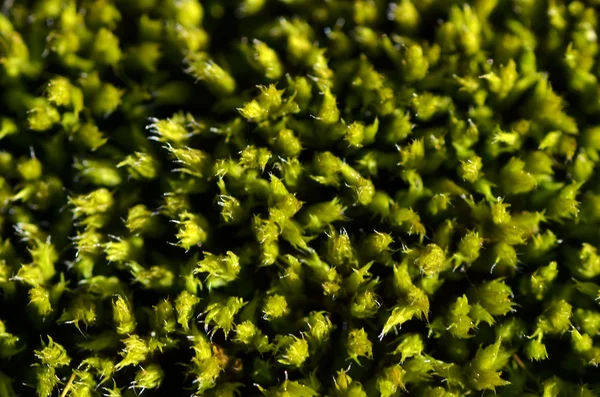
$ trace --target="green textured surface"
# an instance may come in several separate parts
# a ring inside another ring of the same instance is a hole
[[[0,396],[216,396],[330,397],[599,396],[600,245],[600,96],[598,50],[598,1],[528,0],[358,0],[225,0],[3,0],[0,19]]]

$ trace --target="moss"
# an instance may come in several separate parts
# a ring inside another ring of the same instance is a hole
[[[0,179],[0,397],[21,395],[90,397],[147,395],[396,397],[401,396],[590,396],[600,394],[595,368],[600,363],[599,254],[600,192],[596,164],[600,163],[598,1],[434,0],[230,0],[32,0],[5,2],[0,19]]]

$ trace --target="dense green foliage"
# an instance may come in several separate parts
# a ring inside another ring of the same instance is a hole
[[[597,366],[600,362],[600,173],[600,101],[597,0],[58,0],[3,0],[0,21],[0,397],[189,396],[343,397],[580,396],[600,395]]]

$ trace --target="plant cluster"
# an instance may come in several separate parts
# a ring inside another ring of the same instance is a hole
[[[573,396],[600,396],[597,366],[600,362],[600,174],[600,83],[598,0],[81,0],[3,0],[0,19],[0,397],[191,396],[346,397]]]

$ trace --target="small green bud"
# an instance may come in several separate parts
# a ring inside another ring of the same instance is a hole
[[[164,267],[158,266],[153,266],[147,269],[134,262],[128,264],[135,281],[143,285],[143,287],[151,289],[159,289],[159,290],[171,287],[173,285],[175,276],[172,271]]]
[[[340,113],[335,96],[332,94],[331,90],[328,86],[320,87],[321,89],[322,101],[318,112],[315,118],[319,121],[324,124],[332,124],[338,122],[340,117]]]
[[[588,352],[592,349],[593,345],[593,341],[590,335],[586,334],[582,334],[576,329],[571,329],[571,343],[575,351],[579,353],[584,353]]]
[[[501,170],[500,175],[502,183],[501,184],[503,191],[507,194],[517,194],[529,192],[535,188],[537,184],[536,178],[531,174],[525,171],[525,163],[520,159],[513,157]]]
[[[328,51],[329,55],[333,58],[347,58],[351,53],[354,47],[354,43],[346,33],[340,29],[334,30],[328,30],[325,32],[329,41],[330,45]]]
[[[360,365],[358,358],[361,357],[365,357],[368,359],[373,359],[372,346],[372,342],[370,341],[366,332],[364,329],[353,329],[349,332],[347,340],[346,346],[348,358],[353,360]]]
[[[273,149],[278,153],[285,157],[294,157],[299,155],[303,149],[301,141],[297,138],[292,130],[288,129],[283,129],[279,132],[275,141]]]
[[[382,131],[379,135],[384,143],[391,145],[398,144],[408,137],[412,133],[413,125],[410,119],[410,113],[401,111],[397,108],[393,113],[386,117],[383,121]]]
[[[150,364],[139,369],[136,374],[131,386],[135,389],[139,389],[143,390],[150,389],[155,389],[159,388],[162,382],[164,376],[164,372],[158,364]]]
[[[543,266],[538,268],[531,276],[529,281],[531,293],[534,293],[536,300],[542,300],[552,287],[552,283],[558,275],[557,263],[554,261],[547,266]]]
[[[109,161],[86,159],[76,160],[74,168],[78,170],[81,177],[86,181],[96,186],[113,187],[120,185],[122,181],[121,175],[113,163]]]
[[[219,198],[218,205],[222,207],[221,211],[221,215],[225,223],[234,224],[238,224],[245,216],[245,212],[239,200],[232,196],[224,195],[220,195]]]
[[[548,217],[559,221],[564,218],[569,219],[576,217],[579,212],[579,202],[575,199],[582,184],[579,182],[574,182],[561,189],[558,195],[550,200],[547,209]]]
[[[382,397],[391,397],[399,393],[400,389],[405,391],[404,376],[406,375],[406,371],[399,365],[393,365],[383,369],[377,376],[375,381],[376,383],[376,388]]]
[[[575,311],[573,316],[575,321],[582,331],[590,335],[596,335],[600,330],[600,314],[594,310],[589,310],[578,308]]]
[[[409,208],[402,208],[397,205],[393,205],[392,207],[390,219],[389,220],[392,226],[401,228],[402,230],[410,235],[415,234],[419,235],[421,239],[426,235],[425,226],[421,222],[420,216],[411,209]],[[423,263],[424,267],[427,264]]]
[[[401,64],[402,77],[408,82],[415,82],[424,79],[427,74],[429,66],[429,62],[423,53],[423,48],[418,45],[411,45],[405,48]]]
[[[264,353],[270,351],[272,346],[269,342],[268,337],[250,321],[244,321],[236,326],[235,332],[236,334],[234,341],[235,342],[243,344],[249,348],[256,349],[260,353]]]
[[[237,10],[239,16],[245,17],[253,15],[261,11],[266,3],[266,0],[243,0]]]
[[[257,386],[263,395],[270,397],[285,396],[286,394],[290,396],[315,397],[319,395],[313,388],[297,381],[292,381],[286,380],[278,386],[271,387],[268,391],[264,389],[258,385]]]
[[[471,305],[470,305],[467,297],[464,295],[458,298],[455,302],[450,305],[447,320],[447,329],[454,337],[465,339],[471,337],[469,332],[475,325],[469,315],[471,311]]]
[[[74,139],[85,147],[95,151],[104,145],[105,145],[108,140],[108,138],[99,130],[97,126],[91,123],[85,123],[79,128],[74,132]]]
[[[427,206],[428,212],[432,215],[444,214],[452,207],[451,196],[447,194],[442,193],[438,193],[433,196],[430,200]]]
[[[47,289],[40,285],[36,285],[28,291],[30,304],[36,308],[37,312],[40,316],[45,317],[49,315],[53,311],[52,306],[50,300],[50,293]]]
[[[387,18],[395,22],[397,28],[401,34],[407,34],[411,35],[416,33],[420,24],[420,17],[419,12],[411,0],[400,0],[398,4],[391,2],[388,12]]]
[[[515,247],[505,242],[500,242],[495,244],[492,248],[491,254],[495,261],[490,270],[492,273],[494,269],[498,264],[502,267],[516,268],[518,263],[517,253]]]
[[[506,224],[511,221],[511,216],[508,210],[511,204],[503,203],[502,200],[499,200],[491,205],[491,209],[492,221],[497,225],[502,225]]]
[[[240,309],[246,305],[242,298],[234,297],[230,297],[220,303],[216,301],[208,305],[205,312],[205,329],[208,330],[208,327],[212,325],[213,329],[209,332],[213,334],[219,329],[223,330],[224,335],[226,339],[233,327],[235,315],[240,311]]]
[[[460,177],[469,182],[474,183],[483,176],[481,172],[482,166],[482,159],[478,156],[474,156],[465,161],[461,161],[461,167],[458,172]]]
[[[235,331],[235,335],[234,342],[241,343],[250,346],[255,338],[261,331],[257,328],[255,324],[248,320],[236,325]]]
[[[95,95],[91,105],[91,108],[95,115],[106,117],[113,113],[121,104],[122,97],[125,91],[111,84],[107,83],[102,85],[101,89]]]
[[[272,321],[286,316],[289,312],[288,304],[286,299],[283,295],[274,294],[266,297],[264,302],[262,311],[264,319],[268,321]]]
[[[370,0],[360,0],[356,2],[355,1],[353,9],[354,21],[357,25],[368,25],[372,24],[376,20],[378,16],[378,12],[377,5],[374,1]]]
[[[153,219],[153,213],[147,209],[145,205],[141,204],[129,208],[127,218],[125,222],[125,225],[130,232],[135,233],[144,233],[152,231],[156,223]]]
[[[378,296],[373,292],[369,290],[356,293],[353,298],[350,306],[350,310],[352,317],[357,318],[368,318],[372,317],[376,314],[379,309],[381,305],[378,300]]]
[[[379,42],[379,35],[375,30],[370,28],[366,26],[356,26],[353,32],[353,37],[361,49],[370,55],[374,56],[378,55],[380,51]]]
[[[345,139],[349,147],[359,148],[363,146],[363,142],[365,139],[365,127],[363,123],[358,122],[354,122],[346,127]]]
[[[14,335],[6,330],[5,324],[0,319],[0,357],[4,359],[9,359],[22,351],[23,347],[18,336]]]
[[[242,46],[242,50],[248,62],[255,70],[263,75],[266,79],[276,81],[280,79],[284,70],[276,51],[275,51],[266,44],[256,39],[252,41],[252,46],[244,43]]]
[[[85,16],[88,24],[95,30],[101,27],[107,27],[112,30],[116,29],[116,24],[121,21],[121,15],[116,6],[105,0],[95,0],[89,7]],[[65,18],[64,13],[63,14],[63,18]],[[75,9],[73,13],[76,13]]]
[[[132,237],[132,238],[108,242],[105,246],[106,257],[109,262],[127,262],[136,259],[143,247],[143,239],[139,237]]]
[[[425,92],[419,95],[415,95],[410,101],[410,105],[415,114],[416,118],[421,121],[426,122],[431,120],[435,117],[448,112],[452,107],[452,100],[448,97],[437,96],[429,92]]]
[[[292,368],[300,368],[304,362],[309,358],[309,349],[308,342],[303,338],[298,338],[294,336],[283,336],[279,335],[277,342],[277,360],[279,363]]]
[[[499,339],[497,342],[482,349],[480,348],[471,362],[468,367],[471,376],[468,380],[476,390],[493,390],[497,387],[510,384],[511,383],[501,378],[502,372],[496,372],[505,365],[510,355],[503,348]]]
[[[110,66],[116,66],[120,60],[122,55],[119,44],[119,38],[106,28],[101,28],[96,34],[95,38],[93,41],[94,45],[92,47],[92,59],[102,64],[106,64]]]
[[[157,71],[157,66],[160,61],[162,56],[162,52],[159,44],[151,42],[143,42],[138,45],[128,48],[125,58],[125,64],[133,70],[149,73],[153,73]]]
[[[106,189],[102,188],[94,191],[86,195],[77,196],[69,198],[70,203],[74,206],[73,212],[77,218],[83,215],[94,215],[107,212],[112,208],[114,201],[111,193]]]
[[[176,236],[178,240],[178,245],[187,251],[193,246],[200,246],[208,240],[208,221],[200,214],[195,214],[185,211],[179,215],[179,221],[172,221],[177,224],[179,230]]]
[[[44,366],[36,369],[37,386],[36,389],[38,397],[50,397],[52,394],[59,381],[57,377],[55,368],[51,367]]]
[[[412,143],[401,148],[399,148],[401,157],[400,164],[407,168],[412,168],[416,169],[420,168],[423,164],[425,156],[425,150],[424,141],[420,139],[412,142]]]
[[[524,320],[517,317],[509,317],[504,321],[495,326],[496,337],[502,339],[503,343],[510,345],[519,342],[526,333],[527,331],[527,324]]]
[[[48,335],[48,344],[44,344],[43,348],[40,350],[35,350],[34,353],[37,359],[44,365],[53,368],[57,368],[70,365],[71,359],[68,355],[67,352],[63,346],[57,343]]]
[[[71,394],[76,397],[87,396],[91,395],[92,392],[97,384],[93,376],[90,372],[78,370],[73,370],[73,376],[77,377],[77,382],[74,382],[70,390]]]
[[[67,78],[59,76],[48,83],[46,94],[48,101],[54,105],[59,106],[67,106],[71,104],[71,91],[73,88],[70,82]]]
[[[167,142],[175,144],[180,144],[185,142],[190,138],[191,134],[186,128],[187,118],[183,113],[178,113],[167,119],[151,119],[152,123],[146,128],[156,135],[152,139],[162,142]]]
[[[12,119],[8,118],[2,118],[0,121],[0,140],[1,140],[5,137],[15,134],[19,131],[17,125]]]
[[[591,279],[600,274],[600,255],[598,255],[596,247],[584,242],[577,258],[570,263],[573,273],[578,277],[586,279]]]
[[[559,300],[550,304],[543,317],[546,319],[544,326],[547,332],[556,333],[558,334],[567,331],[571,325],[570,319],[572,315],[572,305],[563,300]]]
[[[77,250],[78,254],[84,253],[94,255],[99,255],[102,253],[103,243],[103,236],[99,233],[92,229],[88,229],[82,233],[78,233],[74,240],[75,240]]]
[[[138,23],[138,36],[140,40],[147,41],[156,41],[162,36],[163,30],[163,25],[162,21],[151,19],[146,13],[140,16]]]
[[[111,379],[115,371],[115,363],[110,359],[98,356],[91,356],[82,361],[79,368],[84,368],[88,371],[86,376],[82,376],[79,378],[87,378],[92,371],[100,380],[99,386]]]
[[[113,301],[113,320],[117,326],[117,332],[120,334],[128,334],[132,333],[135,329],[136,325],[136,320],[131,308],[130,303],[121,296],[118,296],[116,300]]]
[[[329,314],[325,312],[318,312],[314,311],[309,313],[306,323],[308,327],[307,336],[308,341],[312,344],[323,345],[328,342],[331,334],[336,327],[332,323]]]
[[[480,323],[483,322],[489,325],[494,325],[495,321],[492,315],[478,303],[472,305],[469,315],[472,319],[476,328]]]
[[[175,331],[176,325],[175,310],[169,299],[162,299],[158,304],[153,307],[154,311],[154,329],[163,333],[167,334]]]
[[[460,240],[458,247],[458,251],[455,255],[455,257],[459,263],[465,262],[469,265],[479,258],[480,251],[483,245],[484,239],[475,231],[470,231]]]
[[[78,329],[80,329],[80,323],[83,323],[87,327],[96,323],[98,318],[96,305],[91,295],[76,295],[71,302],[68,308],[63,311],[58,321],[74,325]]]
[[[300,109],[294,101],[294,97],[283,99],[284,90],[278,90],[273,83],[268,86],[258,86],[260,93],[255,99],[245,104],[243,108],[238,109],[242,116],[251,122],[260,122],[268,119],[273,120],[278,119],[288,114],[298,113]]]
[[[262,172],[264,170],[272,156],[271,152],[266,148],[260,147],[260,148],[250,145],[240,152],[240,165],[242,168],[259,170]]]
[[[132,365],[136,366],[145,360],[151,351],[150,347],[149,347],[147,342],[137,335],[134,334],[122,340],[124,347],[120,354],[124,357],[120,362],[116,364],[115,368],[118,370],[125,367]]]
[[[342,167],[343,163],[340,159],[330,152],[323,152],[319,153],[316,153],[313,158],[313,168],[316,175],[312,176],[316,181],[322,184],[332,186],[336,186],[340,183],[338,175]]]
[[[213,352],[211,345],[207,339],[203,336],[194,337],[194,344],[193,348],[195,355],[192,361],[191,375],[194,377],[194,381],[197,386],[197,393],[202,394],[207,390],[215,387],[217,379],[223,369],[223,365],[219,359]],[[219,350],[215,349],[215,353]]]
[[[422,336],[419,334],[405,334],[400,338],[400,342],[396,348],[391,354],[397,355],[401,355],[401,362],[404,362],[408,358],[420,355],[424,351],[425,345]]]
[[[360,287],[365,285],[370,279],[372,275],[368,272],[374,262],[369,262],[364,266],[357,268],[353,269],[353,271],[344,281],[344,287],[345,291],[349,294],[353,294],[357,292]],[[371,288],[375,285],[371,284]]]
[[[203,19],[204,14],[204,10],[202,4],[197,0],[183,0],[175,3],[175,21],[183,26],[197,26],[201,24]]]
[[[25,158],[21,159],[17,164],[17,170],[19,174],[23,180],[30,181],[38,179],[42,176],[43,171],[41,162],[37,158],[33,157],[34,158]]]
[[[540,340],[535,339],[527,342],[525,346],[525,353],[529,360],[534,361],[540,361],[544,360],[548,358],[548,354],[545,346]]]
[[[299,220],[303,227],[309,232],[318,232],[327,228],[335,222],[345,220],[344,211],[347,209],[341,204],[339,199],[335,198],[332,201],[314,204],[304,209],[300,215],[300,219]]]
[[[413,307],[406,306],[404,303],[399,305],[395,306],[386,321],[378,338],[381,339],[386,335],[392,330],[410,320],[417,314],[417,310]]]
[[[416,264],[422,273],[426,276],[431,276],[437,274],[445,269],[447,263],[444,251],[440,247],[435,244],[429,244],[421,251],[420,255],[416,261]]]
[[[394,241],[391,235],[387,233],[382,233],[375,231],[376,232],[366,235],[360,242],[360,254],[367,260],[371,260],[379,258],[386,252],[390,250],[390,246]]]
[[[167,34],[176,47],[180,50],[183,55],[200,53],[202,51],[206,50],[209,44],[209,35],[203,28],[195,26],[185,26],[173,24],[167,24],[166,28]]]
[[[211,93],[216,96],[227,96],[232,94],[236,89],[236,83],[233,77],[225,70],[210,59],[206,59],[205,54],[191,54],[188,60],[189,67],[186,71],[198,80],[202,82]]]
[[[194,317],[194,307],[200,302],[200,298],[192,294],[187,291],[182,291],[179,295],[175,301],[175,309],[177,313],[177,322],[182,326],[185,331],[189,330],[189,324],[190,320]]]
[[[190,148],[186,147],[182,148],[174,148],[168,145],[167,148],[172,156],[176,163],[180,164],[182,167],[175,170],[180,172],[198,177],[205,177],[210,174],[211,159],[210,155],[200,150]]]
[[[45,101],[41,101],[28,112],[28,124],[31,129],[35,131],[46,131],[52,128],[56,124],[60,121],[60,115],[57,109],[52,106]]]
[[[506,285],[502,279],[496,279],[491,281],[485,282],[480,285],[472,287],[471,294],[470,294],[486,311],[495,316],[502,316],[507,314],[511,311],[514,304],[511,300],[512,294],[510,287]]]
[[[354,381],[348,376],[344,370],[339,370],[334,380],[335,390],[330,393],[331,397],[367,397],[367,395],[363,388],[362,384],[360,382]]]
[[[221,287],[237,279],[241,269],[239,258],[235,253],[229,251],[224,255],[219,256],[206,252],[204,254],[204,259],[198,263],[197,269],[194,269],[194,274],[201,273],[208,273],[206,277],[207,285],[209,289]]]
[[[371,203],[368,206],[369,211],[385,220],[387,218],[391,215],[391,209],[394,202],[392,198],[386,193],[379,190],[374,193]]]

